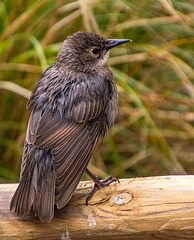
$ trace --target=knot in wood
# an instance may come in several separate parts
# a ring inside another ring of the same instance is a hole
[[[114,203],[115,203],[119,205],[123,205],[127,203],[128,203],[133,200],[134,197],[133,196],[131,193],[123,193],[119,194],[115,196],[114,197],[114,201],[113,199]]]

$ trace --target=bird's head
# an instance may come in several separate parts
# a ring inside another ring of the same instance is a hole
[[[67,68],[71,69],[75,71],[84,72],[88,72],[97,70],[105,64],[106,64],[109,54],[109,50],[114,47],[130,41],[132,40],[127,39],[107,39],[104,37],[93,33],[87,32],[77,32],[66,39],[60,49],[57,58],[57,63],[60,64],[60,63]]]

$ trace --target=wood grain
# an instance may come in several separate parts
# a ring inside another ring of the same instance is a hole
[[[92,181],[81,181],[69,204],[61,210],[56,209],[54,220],[50,223],[41,223],[31,212],[29,216],[21,217],[16,217],[9,209],[10,200],[18,184],[0,184],[0,239],[59,239],[63,240],[84,239],[98,239],[102,240],[107,239],[115,240],[122,239],[174,239],[179,240],[194,239],[194,176],[164,176],[162,177],[134,178],[132,179],[121,179],[120,183],[114,183],[107,187],[98,191],[89,202],[89,206],[84,205],[87,193],[92,189],[93,185]]]

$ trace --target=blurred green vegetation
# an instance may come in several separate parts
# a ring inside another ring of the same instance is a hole
[[[27,99],[40,78],[43,71],[55,61],[57,53],[62,42],[67,36],[77,31],[91,31],[109,38],[131,38],[133,42],[111,50],[109,62],[113,69],[119,92],[119,113],[115,124],[110,134],[92,160],[89,167],[93,172],[103,178],[110,174],[119,177],[125,177],[176,174],[194,174],[194,89],[193,85],[194,77],[194,2],[190,0],[148,0],[144,1],[126,0],[82,0],[76,1],[54,0],[21,0],[11,1],[5,0],[0,2],[0,124],[0,181],[17,181],[19,177],[20,165],[25,134],[29,113],[26,109]]]

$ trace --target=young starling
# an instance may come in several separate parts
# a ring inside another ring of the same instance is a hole
[[[50,222],[54,216],[54,203],[58,209],[62,208],[67,204],[71,197],[82,176],[85,171],[90,175],[95,182],[95,187],[88,196],[87,201],[97,189],[105,186],[116,180],[109,178],[104,181],[99,181],[87,168],[88,163],[95,148],[102,141],[107,129],[109,130],[113,124],[117,113],[117,89],[114,81],[112,72],[107,63],[107,59],[111,48],[130,41],[129,39],[117,40],[110,40],[98,35],[87,32],[78,32],[66,39],[62,45],[58,53],[56,62],[49,67],[44,73],[32,93],[28,104],[28,108],[31,112],[27,130],[21,167],[20,180],[19,185],[10,203],[10,210],[14,210],[17,215],[21,216],[30,212],[32,205],[34,213],[44,222]]]

